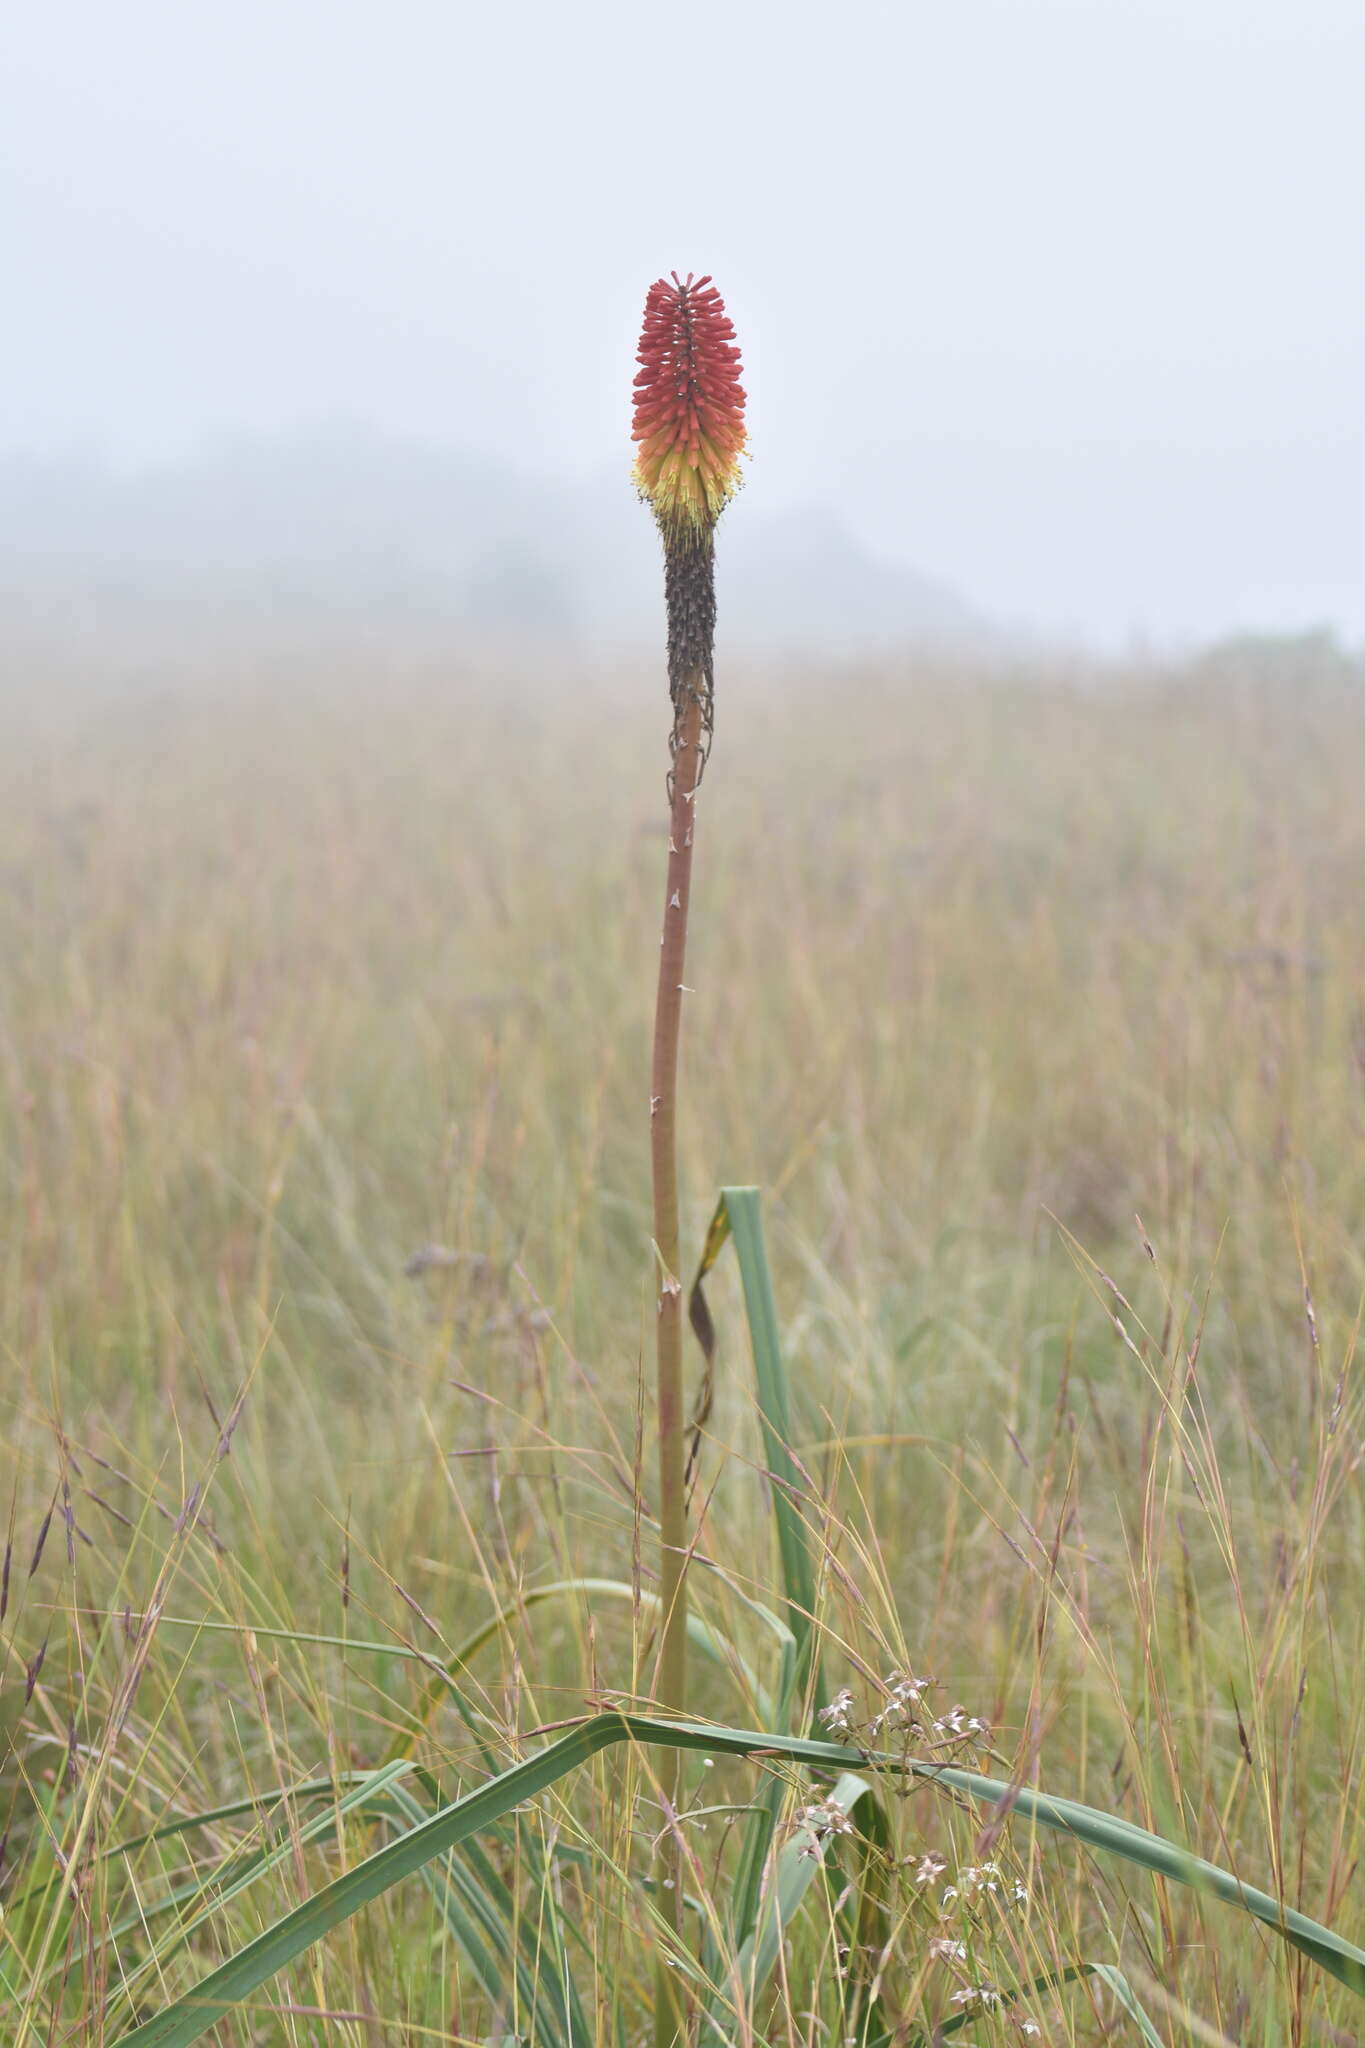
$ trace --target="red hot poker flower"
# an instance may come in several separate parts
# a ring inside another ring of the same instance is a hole
[[[709,533],[739,483],[739,456],[745,445],[744,410],[745,394],[739,382],[742,367],[731,320],[709,276],[682,281],[674,271],[671,282],[660,278],[648,291],[637,361],[633,439],[639,444],[635,475],[639,488],[652,507],[667,543],[688,541]]]

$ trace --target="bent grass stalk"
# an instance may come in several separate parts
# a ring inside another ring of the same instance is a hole
[[[738,459],[745,442],[739,356],[732,324],[709,277],[680,279],[676,272],[652,285],[647,295],[635,383],[636,483],[658,522],[665,555],[669,683],[672,706],[669,843],[651,1074],[650,1120],[654,1237],[657,1266],[656,1377],[662,1620],[655,1693],[658,1705],[680,1715],[687,1708],[687,1517],[681,1267],[677,1154],[677,1075],[697,797],[713,727],[714,525],[738,484]],[[683,1857],[672,1835],[681,1779],[681,1751],[665,1758],[661,1782],[664,1822],[656,1868],[659,1903],[679,1936],[683,1917]],[[661,1961],[657,1997],[657,2036],[662,2048],[684,2030],[675,1974]]]

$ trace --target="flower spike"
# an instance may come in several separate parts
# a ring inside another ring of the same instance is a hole
[[[742,367],[732,324],[710,277],[680,279],[676,271],[651,286],[646,301],[635,382],[633,438],[638,445],[635,476],[642,495],[652,507],[667,545],[704,544],[740,481],[739,458],[745,446],[744,391],[739,381]]]
[[[713,725],[714,535],[717,519],[740,483],[739,460],[746,443],[740,357],[732,324],[710,276],[681,278],[676,271],[652,284],[647,294],[634,388],[635,480],[643,500],[651,506],[663,541],[668,622],[668,673],[674,713],[672,744],[675,766],[681,749],[696,748],[696,781],[705,765]],[[690,741],[685,735],[690,705],[700,710],[700,731]]]

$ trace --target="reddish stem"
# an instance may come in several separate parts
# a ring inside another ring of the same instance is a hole
[[[688,684],[675,752],[666,889],[656,1008],[650,1103],[655,1243],[657,1252],[657,1405],[662,1622],[656,1697],[662,1708],[681,1715],[686,1709],[687,1585],[688,1518],[685,1485],[685,1422],[683,1376],[683,1322],[676,1129],[677,1076],[697,788],[702,762],[703,721],[700,688]],[[681,1752],[670,1752],[661,1772],[666,1826],[657,1867],[661,1883],[660,1905],[681,1932],[683,1897],[681,1852],[670,1834],[681,1782]],[[676,1971],[660,1972],[660,1996],[672,2011],[660,2014],[659,2039],[681,2032]]]

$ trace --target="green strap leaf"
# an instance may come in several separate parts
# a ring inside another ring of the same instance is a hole
[[[703,1286],[729,1239],[733,1237],[744,1291],[766,1465],[773,1490],[774,1511],[789,1622],[798,1645],[798,1668],[803,1679],[810,1668],[814,1639],[815,1582],[809,1535],[801,1509],[808,1487],[791,1453],[792,1433],[787,1375],[782,1357],[773,1287],[763,1234],[759,1190],[753,1186],[722,1189],[689,1298],[689,1317],[706,1361],[702,1392],[693,1419],[694,1443],[710,1410],[715,1373],[716,1333]]]

